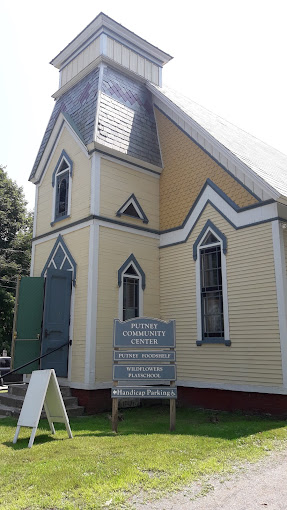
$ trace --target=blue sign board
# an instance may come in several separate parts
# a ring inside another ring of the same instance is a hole
[[[169,387],[157,387],[151,386],[149,387],[120,387],[112,388],[111,393],[111,398],[151,398],[172,399],[177,399],[177,388]]]
[[[141,361],[164,362],[168,361],[171,362],[175,362],[176,356],[175,351],[139,351],[133,350],[135,351],[114,351],[114,361],[128,361],[132,362]]]
[[[117,319],[114,320],[114,347],[119,348],[123,347],[130,348],[175,348],[175,319],[167,322],[156,319],[148,318],[135,318],[124,322]]]
[[[141,365],[137,364],[135,365],[113,365],[113,380],[117,381],[122,380],[142,380],[146,381],[161,380],[165,380],[176,381],[176,369],[175,365]]]

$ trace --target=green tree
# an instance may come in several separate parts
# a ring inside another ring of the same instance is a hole
[[[0,356],[4,348],[10,353],[11,345],[13,321],[16,288],[17,274],[29,275],[33,218],[33,214],[27,211],[25,199],[22,188],[9,178],[3,166],[0,165]]]

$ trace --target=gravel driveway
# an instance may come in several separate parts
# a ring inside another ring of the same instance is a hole
[[[266,458],[254,464],[245,464],[235,473],[224,479],[217,477],[211,478],[201,482],[195,482],[184,490],[161,500],[149,501],[141,496],[134,503],[135,510],[261,510],[265,508],[268,510],[287,510],[287,450],[279,452],[273,452]]]

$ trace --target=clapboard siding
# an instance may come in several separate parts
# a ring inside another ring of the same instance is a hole
[[[86,48],[78,55],[67,65],[62,69],[61,74],[61,86],[63,86],[92,62],[98,58],[100,54],[100,38],[98,37]]]
[[[73,382],[84,382],[84,374],[86,335],[87,301],[88,279],[88,265],[89,243],[89,226],[66,234],[62,233],[64,241],[73,257],[77,265],[77,280],[74,289],[75,295],[73,324],[72,367],[71,378]],[[34,269],[33,276],[40,276],[43,269],[56,240],[56,239],[41,242],[35,246],[35,250]]]
[[[159,67],[147,59],[142,57],[137,53],[133,51],[125,46],[108,37],[107,40],[107,56],[122,66],[148,80],[157,85],[159,85]]]
[[[282,386],[282,374],[277,299],[272,242],[272,224],[264,224],[236,231],[212,206],[208,205],[186,243],[162,249],[160,255],[161,319],[176,318],[178,379],[202,382],[270,386]],[[209,218],[227,237],[228,249],[226,259],[229,320],[231,348],[219,344],[196,346],[197,332],[195,263],[193,259],[193,244]]]
[[[110,228],[100,227],[99,242],[99,267],[98,290],[97,338],[96,345],[97,352],[96,359],[96,381],[110,381],[112,377],[113,328],[113,319],[118,317],[118,300],[119,296],[118,277],[118,270],[128,257],[133,253],[146,275],[146,287],[143,293],[143,312],[145,316],[158,317],[160,312],[159,301],[159,259],[158,240],[118,231]]]
[[[36,237],[44,233],[51,232],[55,229],[61,227],[90,215],[90,160],[87,158],[66,128],[64,128],[59,140],[56,148],[47,168],[46,172],[39,186],[38,193],[37,217]],[[73,162],[72,190],[71,203],[71,213],[69,218],[58,221],[51,227],[51,223],[54,217],[53,204],[53,197],[54,189],[52,186],[52,177],[53,173],[63,149]]]
[[[101,182],[100,187],[101,191],[100,206],[100,214],[105,217],[116,219],[127,223],[139,225],[143,224],[142,220],[131,218],[127,216],[116,217],[116,213],[131,195],[134,193],[149,221],[148,228],[159,229],[159,179],[149,174],[137,171],[131,168],[116,163],[106,159],[102,158],[101,167]]]

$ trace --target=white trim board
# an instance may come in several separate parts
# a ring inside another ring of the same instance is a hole
[[[278,313],[281,351],[282,368],[283,384],[287,391],[287,289],[286,276],[285,253],[283,235],[283,231],[278,220],[272,223],[272,232],[274,255],[274,263],[277,295]]]
[[[98,224],[94,223],[90,225],[89,255],[88,278],[87,309],[86,330],[86,341],[85,364],[85,384],[89,386],[93,384],[95,380],[96,358],[96,344],[97,322],[97,309],[98,287],[98,265],[99,243],[99,228]]]
[[[267,221],[273,218],[277,218],[277,203],[271,203],[267,204],[240,212],[237,211],[209,185],[207,185],[191,213],[186,223],[183,228],[173,231],[164,233],[160,235],[160,245],[161,247],[180,242],[183,242],[188,236],[207,203],[209,201],[225,216],[237,227],[245,227],[258,222]]]
[[[94,220],[91,219],[82,223],[80,223],[71,227],[68,227],[60,231],[54,232],[53,231],[49,234],[45,235],[45,237],[41,237],[40,239],[32,240],[32,246],[37,245],[50,240],[58,238],[59,234],[63,236],[67,234],[86,227],[91,225]]]

